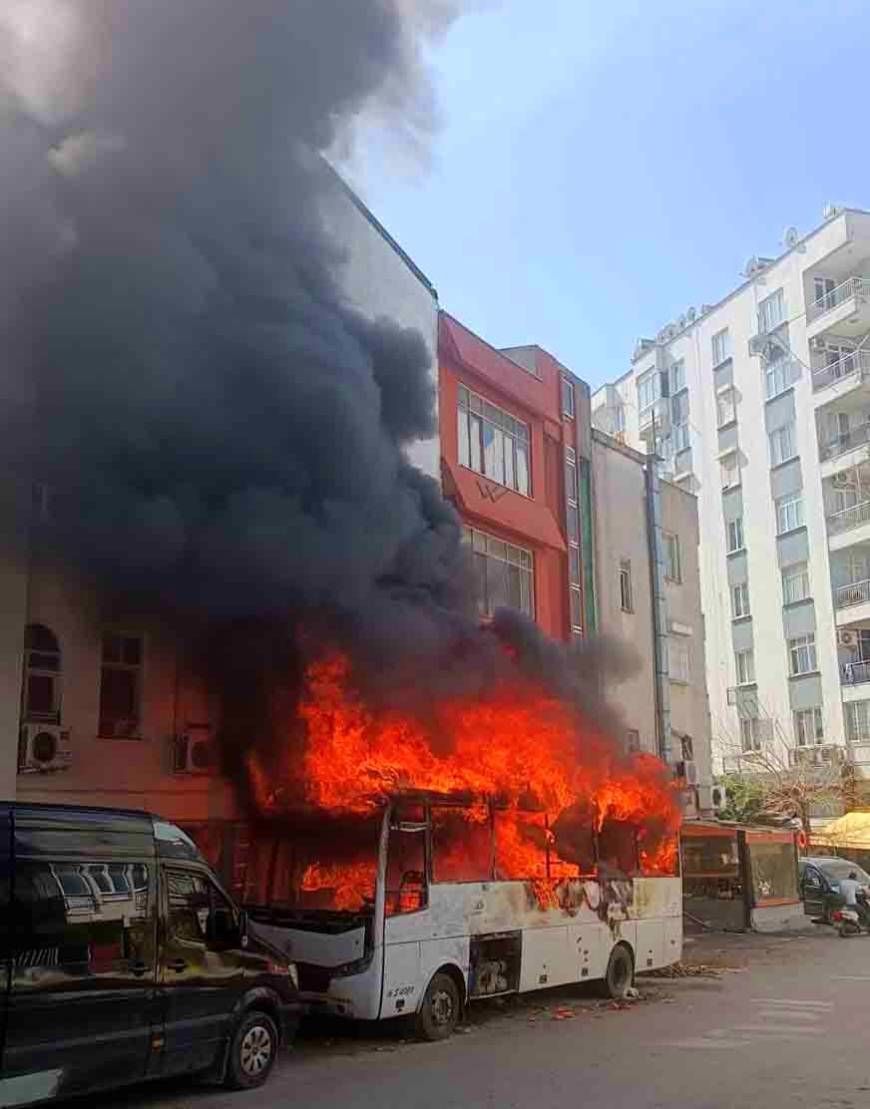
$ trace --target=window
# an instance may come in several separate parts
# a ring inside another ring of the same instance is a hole
[[[651,371],[637,381],[638,408],[639,412],[642,413],[651,407],[659,397],[660,393],[660,376],[656,371]]]
[[[732,451],[720,460],[721,474],[721,480],[723,491],[741,485],[741,475],[739,457],[736,451]]]
[[[750,616],[750,607],[748,583],[743,582],[733,586],[731,592],[732,614],[732,619],[737,619]]]
[[[761,723],[758,718],[741,718],[740,723],[741,745],[743,753],[750,753],[762,750],[762,734]]]
[[[628,612],[633,612],[632,595],[632,590],[631,567],[630,561],[624,560],[620,562],[619,571],[620,606],[623,611]]]
[[[781,427],[769,433],[770,462],[771,466],[776,466],[791,459],[796,456],[795,433],[795,425],[793,420]]]
[[[725,392],[718,394],[716,398],[717,416],[717,423],[720,428],[732,422],[736,419],[736,414],[735,395],[733,389],[729,389]]]
[[[513,608],[533,617],[534,582],[533,577],[533,556],[530,552],[475,529],[464,528],[464,539],[472,548],[478,595],[478,606],[481,613],[490,617],[500,607]]]
[[[683,358],[672,364],[670,371],[670,391],[672,396],[686,387],[685,365]]]
[[[778,534],[782,534],[799,527],[804,524],[803,504],[802,495],[798,493],[785,496],[775,501]]]
[[[780,289],[760,302],[758,309],[758,318],[759,332],[766,335],[785,320],[785,305],[783,289]]]
[[[569,505],[577,506],[579,500],[576,458],[575,451],[571,448],[566,448],[565,453],[565,490],[566,500]]]
[[[625,432],[625,410],[623,404],[618,404],[613,411],[613,428],[614,434],[618,435]]]
[[[792,385],[794,378],[794,365],[793,360],[780,351],[781,356],[769,361],[765,367],[765,387],[766,399],[770,400],[782,393]]]
[[[669,669],[669,680],[689,685],[690,677],[689,645],[683,637],[670,636],[669,641],[668,661]]]
[[[805,561],[786,567],[782,571],[783,604],[790,604],[805,600],[811,596],[808,565]]]
[[[730,334],[727,327],[715,333],[712,337],[712,351],[713,367],[718,366],[727,360],[731,355],[731,347]]]
[[[61,694],[61,655],[58,640],[48,628],[40,624],[31,624],[25,629],[24,646],[24,661],[23,706],[25,718],[31,721],[60,722]]]
[[[109,633],[103,636],[100,696],[99,735],[106,737],[127,738],[136,737],[139,733],[141,701],[142,646],[141,637]]]
[[[639,730],[635,729],[629,729],[626,734],[626,746],[629,753],[634,753],[639,752],[641,748]]]
[[[671,406],[672,418],[674,425],[681,425],[688,422],[689,412],[689,400],[688,393],[684,392],[671,398]]]
[[[816,276],[814,279],[814,306],[822,309],[827,310],[835,306],[835,300],[833,294],[837,286],[836,281],[830,278]]]
[[[739,685],[747,685],[755,683],[754,652],[751,648],[735,652],[735,660],[737,683]]]
[[[814,632],[806,635],[796,637],[788,640],[789,664],[790,676],[796,676],[813,672],[817,669],[816,647]]]
[[[742,518],[741,516],[727,522],[727,549],[728,553],[733,553],[744,548],[744,540]]]
[[[854,742],[870,740],[870,699],[845,703],[847,737],[850,742]]]
[[[561,379],[562,409],[564,415],[568,417],[573,418],[575,414],[575,402],[574,385],[570,378],[563,375]]]
[[[528,496],[530,488],[530,455],[528,426],[460,385],[458,401],[458,434],[460,463],[502,485]]]
[[[422,809],[418,812],[398,813],[389,831],[388,852],[385,879],[385,911],[388,916],[418,911],[426,907],[427,899],[425,846],[427,827]]]
[[[582,633],[582,593],[579,585],[572,584],[569,588],[571,629],[574,634]]]
[[[685,422],[677,424],[673,427],[672,437],[673,439],[673,448],[676,454],[688,449],[690,444],[688,419]]]
[[[168,921],[167,926],[167,955],[171,954],[171,948],[190,944],[205,945],[210,949],[220,949],[221,942],[235,922],[235,914],[230,904],[212,883],[202,875],[190,871],[178,870],[167,870]]]
[[[821,707],[816,707],[795,711],[794,716],[795,735],[796,745],[800,747],[810,746],[824,742],[824,733],[822,712]]]
[[[681,565],[679,539],[677,535],[665,532],[663,536],[664,542],[664,572],[666,580],[678,583],[681,582]]]

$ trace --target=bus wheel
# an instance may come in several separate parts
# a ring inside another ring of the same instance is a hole
[[[429,984],[416,1019],[416,1028],[418,1036],[423,1040],[436,1041],[449,1037],[456,1028],[460,1014],[460,995],[456,984],[451,976],[440,971],[434,975]]]
[[[624,999],[632,984],[634,973],[633,957],[629,949],[622,943],[613,948],[609,960],[605,977],[601,985],[604,996],[613,999]]]

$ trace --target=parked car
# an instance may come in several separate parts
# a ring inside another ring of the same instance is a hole
[[[249,933],[246,916],[233,903],[186,833],[156,816],[119,810],[4,803],[0,805],[0,945],[4,971],[0,989],[0,1105],[21,1105],[182,1073],[198,1073],[237,1089],[258,1086],[268,1077],[280,1043],[293,1037],[299,1009],[296,969],[281,953]]]
[[[829,923],[831,919],[831,913],[844,903],[840,893],[839,882],[854,871],[859,882],[870,890],[870,876],[857,864],[847,859],[835,856],[820,856],[799,858],[800,891],[806,913]]]

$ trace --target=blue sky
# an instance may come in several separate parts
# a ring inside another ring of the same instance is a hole
[[[488,10],[461,18],[432,58],[444,124],[433,145],[433,163],[425,174],[405,172],[377,157],[363,170],[363,190],[373,210],[438,287],[442,305],[496,346],[536,341],[594,386],[623,372],[636,337],[651,334],[691,305],[714,301],[735,285],[748,256],[778,253],[784,229],[793,224],[804,232],[819,222],[827,201],[870,208],[870,144],[866,120],[870,94],[870,5],[851,0],[687,2],[672,0],[596,3],[579,0],[503,0]]]

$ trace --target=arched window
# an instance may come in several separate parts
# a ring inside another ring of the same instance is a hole
[[[40,624],[27,625],[25,633],[25,644],[23,706],[23,713],[26,720],[59,723],[61,704],[61,653],[57,638],[48,628]]]

